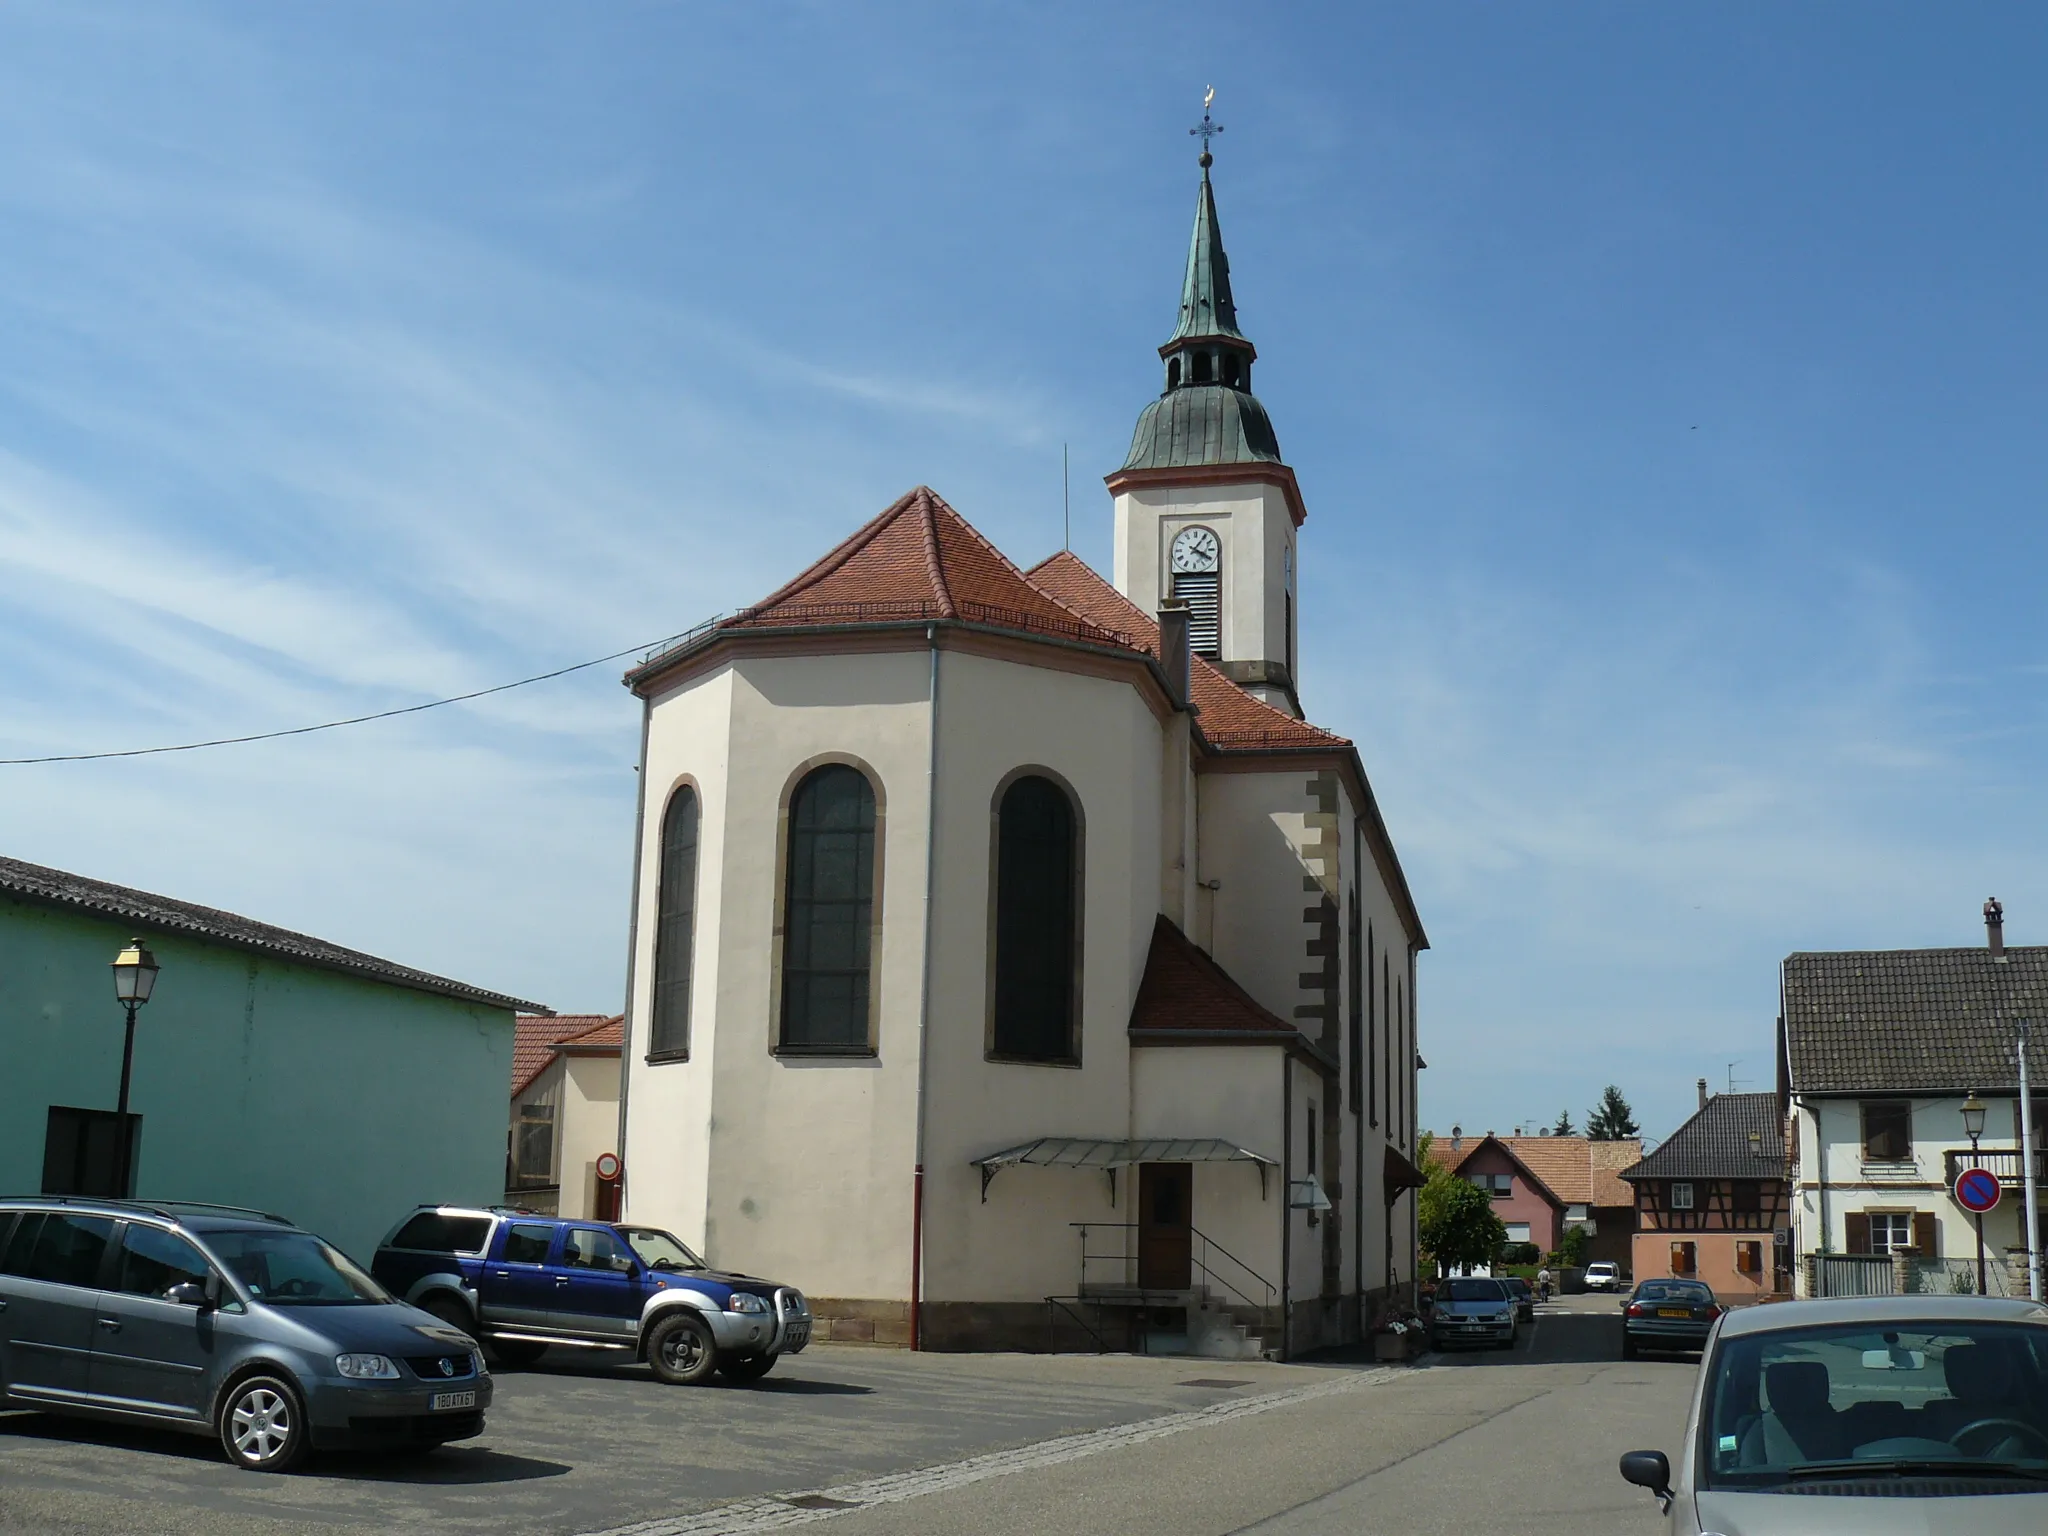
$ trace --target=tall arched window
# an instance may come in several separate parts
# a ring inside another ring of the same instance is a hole
[[[1070,1063],[1079,1058],[1075,1028],[1077,979],[1077,828],[1074,808],[1064,788],[1042,775],[1018,777],[1002,794],[997,813],[992,1055],[1017,1060]]]
[[[856,767],[833,763],[811,772],[797,787],[790,804],[785,896],[780,1045],[784,1050],[865,1051],[871,1048],[869,1021],[875,853],[876,803],[872,785]]]
[[[650,1058],[687,1056],[688,1047],[695,897],[700,814],[697,792],[687,785],[678,789],[669,801],[662,824],[654,962],[653,1008],[648,1050]]]

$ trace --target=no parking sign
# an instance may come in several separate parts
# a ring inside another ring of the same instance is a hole
[[[1990,1171],[1980,1168],[1971,1168],[1958,1173],[1953,1190],[1954,1198],[1964,1209],[1978,1215],[1986,1214],[2000,1202],[2001,1187],[1998,1177]]]

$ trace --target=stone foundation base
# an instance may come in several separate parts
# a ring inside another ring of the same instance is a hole
[[[821,1342],[870,1344],[888,1347],[907,1348],[911,1342],[909,1305],[907,1301],[810,1297],[808,1301],[814,1320],[813,1340]]]

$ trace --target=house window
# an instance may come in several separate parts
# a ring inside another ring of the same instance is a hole
[[[1505,1223],[1506,1240],[1511,1243],[1527,1243],[1532,1241],[1531,1234],[1531,1223]]]
[[[1679,1276],[1693,1276],[1697,1274],[1697,1244],[1693,1242],[1688,1241],[1670,1243],[1670,1273]]]
[[[1740,1240],[1735,1244],[1736,1270],[1742,1275],[1755,1278],[1762,1274],[1762,1243],[1757,1240]]]
[[[1510,1198],[1513,1193],[1513,1175],[1507,1173],[1491,1174],[1481,1173],[1470,1176],[1470,1182],[1476,1187],[1487,1192],[1494,1198],[1499,1199]]]
[[[1305,1171],[1311,1179],[1317,1175],[1317,1153],[1318,1147],[1317,1124],[1317,1111],[1315,1105],[1308,1105],[1306,1112],[1307,1145],[1306,1150]]]
[[[515,1188],[542,1188],[555,1186],[556,1106],[551,1093],[519,1105],[513,1132],[513,1184]]]
[[[1913,1248],[1912,1212],[1873,1212],[1868,1214],[1869,1228],[1869,1252],[1873,1254],[1888,1254]]]
[[[785,893],[785,927],[781,983],[780,1048],[793,1051],[864,1052],[868,1050],[876,812],[875,792],[864,774],[849,765],[833,764],[816,769],[800,783],[791,799]]]
[[[1675,1181],[1670,1185],[1670,1205],[1673,1210],[1690,1210],[1694,1208],[1694,1187],[1691,1182]]]
[[[653,1006],[649,1048],[650,1059],[686,1057],[688,1049],[693,931],[700,813],[698,798],[693,788],[684,785],[671,797],[663,819],[658,889],[658,914],[655,940]]]
[[[1076,912],[1078,859],[1076,815],[1065,790],[1045,776],[1031,775],[1019,778],[1003,792],[998,809],[992,1053],[1000,1058],[1072,1064],[1080,1056],[1074,1028],[1079,977]]]
[[[1361,977],[1366,1009],[1364,1044],[1367,1063],[1367,1099],[1370,1124],[1377,1128],[1381,1118],[1379,1056],[1376,1041],[1384,1016],[1375,1006],[1375,996],[1371,983],[1376,955],[1376,933],[1369,921],[1366,927],[1365,962]]]
[[[1863,1137],[1863,1161],[1868,1162],[1906,1162],[1912,1160],[1911,1103],[1904,1100],[1865,1101],[1861,1106]]]

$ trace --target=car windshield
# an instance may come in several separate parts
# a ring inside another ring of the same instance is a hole
[[[1511,1292],[1517,1293],[1526,1292],[1531,1289],[1530,1284],[1527,1280],[1519,1277],[1511,1277],[1500,1282]]]
[[[310,1233],[272,1229],[235,1229],[204,1233],[206,1243],[253,1297],[271,1305],[320,1305],[379,1304],[392,1302],[392,1296],[341,1252]]]
[[[1702,1433],[1707,1487],[1763,1487],[1838,1475],[1858,1477],[1877,1472],[1987,1473],[2048,1479],[2048,1328],[1975,1321],[1922,1322],[1904,1326],[1816,1326],[1725,1337],[1712,1362]]]
[[[619,1227],[620,1231],[643,1263],[653,1270],[697,1270],[705,1268],[703,1261],[671,1234],[663,1230],[643,1227]]]
[[[1466,1302],[1503,1301],[1507,1299],[1506,1292],[1500,1282],[1489,1279],[1467,1278],[1456,1278],[1444,1282],[1439,1291],[1440,1299],[1452,1302]]]

